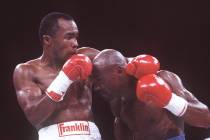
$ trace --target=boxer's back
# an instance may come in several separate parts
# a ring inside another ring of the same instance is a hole
[[[42,127],[54,124],[61,122],[71,121],[78,120],[83,120],[90,121],[94,118],[92,117],[91,104],[92,104],[91,89],[90,91],[91,86],[90,82],[88,80],[84,81],[85,80],[81,81],[78,80],[73,83],[68,89],[65,96],[64,100],[60,103],[59,102],[60,109],[55,111],[50,117],[40,124],[38,129]],[[47,66],[42,63],[41,63],[40,59],[36,59],[31,61],[30,61],[20,65],[19,67],[21,67],[22,73],[29,74],[26,76],[30,77],[32,83],[39,87],[40,88],[42,92],[40,93],[45,94],[45,91],[50,84],[55,78],[58,74],[60,70],[55,70],[53,69],[49,66]],[[25,101],[20,101],[23,102]],[[38,115],[40,114],[35,114]]]

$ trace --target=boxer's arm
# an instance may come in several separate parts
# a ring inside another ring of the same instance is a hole
[[[127,126],[125,125],[119,117],[116,117],[114,123],[114,133],[116,140],[133,140],[132,134],[131,133]]]
[[[188,106],[186,111],[183,115],[182,117],[184,120],[186,122],[191,125],[199,127],[203,127],[207,128],[210,127],[210,113],[208,107],[197,99],[195,96],[184,87],[180,78],[175,74],[171,72],[161,70],[163,71],[158,72],[158,76],[160,76],[163,80],[169,84],[173,92],[179,96],[183,97],[188,103]]]
[[[37,127],[50,116],[51,116],[58,106],[58,104],[62,104],[61,103],[57,103],[51,100],[39,87],[34,81],[32,74],[33,74],[32,70],[30,66],[31,65],[23,64],[22,64],[17,66],[14,72],[13,79],[14,85],[16,92],[18,102],[20,106],[24,112],[27,118],[33,125]]]

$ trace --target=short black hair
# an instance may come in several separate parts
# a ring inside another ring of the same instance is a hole
[[[59,26],[58,25],[58,19],[63,18],[61,19],[70,20],[75,20],[69,15],[64,13],[58,12],[52,12],[43,17],[40,23],[39,32],[39,38],[42,43],[42,39],[43,35],[47,35],[54,36],[56,32],[57,31]]]

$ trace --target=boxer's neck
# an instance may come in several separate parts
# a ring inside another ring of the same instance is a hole
[[[50,67],[55,70],[60,70],[62,67],[65,61],[63,60],[61,60],[57,58],[53,55],[49,53],[46,53],[44,50],[43,53],[41,57],[40,56],[41,63]]]

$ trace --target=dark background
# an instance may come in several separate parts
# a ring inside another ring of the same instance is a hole
[[[161,69],[166,69],[177,73],[182,79],[185,86],[202,102],[210,106],[210,57],[209,34],[209,1],[187,0],[178,0],[174,1],[164,0],[95,0],[54,0],[32,1],[3,1],[1,5],[1,38],[1,76],[1,98],[0,103],[1,109],[0,120],[1,118],[0,140],[36,140],[37,136],[36,131],[26,119],[17,102],[16,97],[12,83],[12,74],[14,69],[17,64],[40,56],[42,51],[38,38],[38,29],[41,18],[49,12],[56,11],[65,12],[73,16],[80,30],[80,37],[79,41],[81,46],[90,46],[99,49],[111,48],[119,50],[126,56],[134,56],[144,53],[150,54],[155,56],[161,61]],[[208,130],[201,128],[197,128],[186,125],[186,134],[188,140],[200,140],[209,135]],[[105,122],[112,119],[110,115],[105,115],[110,112],[106,107],[102,107],[104,112],[101,116]],[[104,127],[111,131],[109,124]],[[107,139],[111,139],[108,133],[106,134]]]

